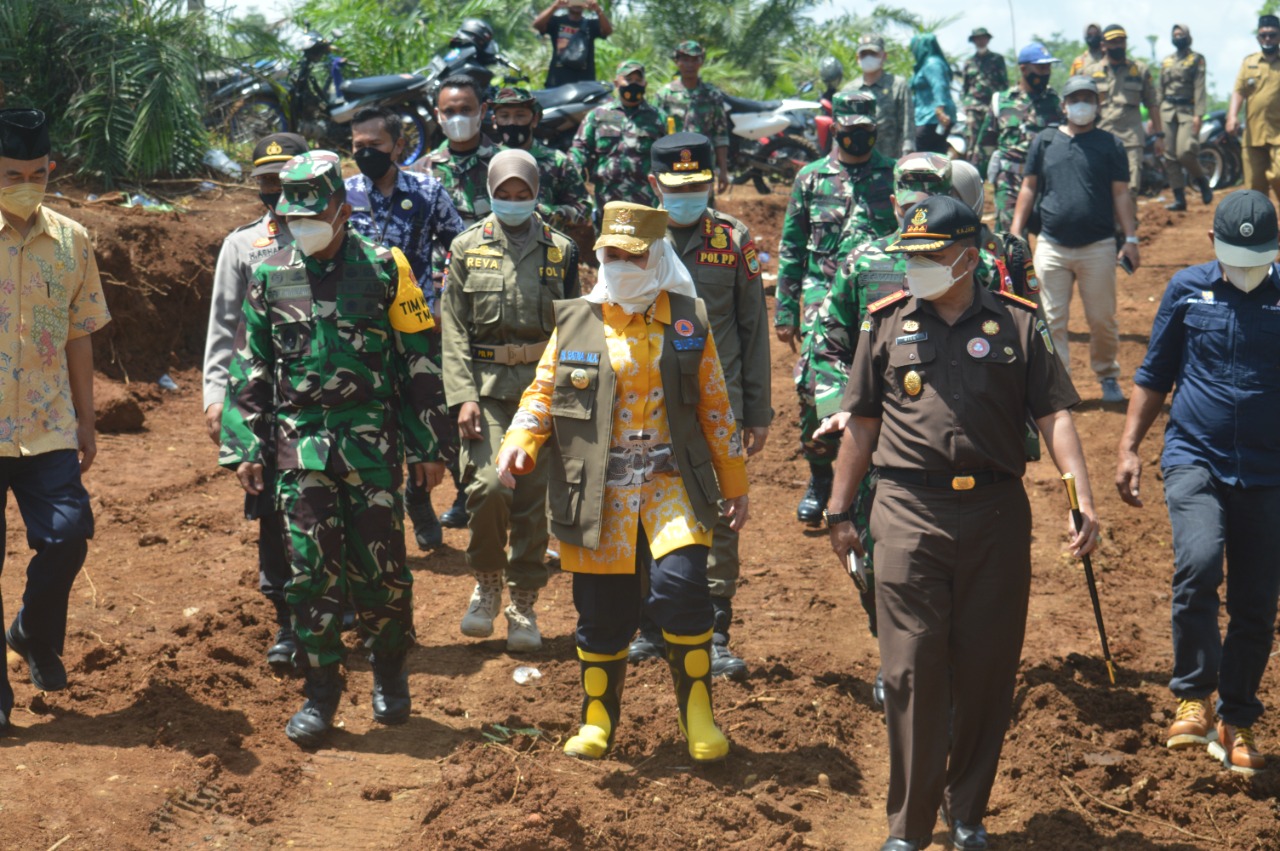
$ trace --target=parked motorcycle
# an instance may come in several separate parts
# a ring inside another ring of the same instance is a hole
[[[1231,186],[1243,179],[1243,167],[1241,145],[1238,137],[1227,133],[1225,127],[1226,110],[1218,110],[1208,113],[1203,119],[1199,136],[1200,146],[1199,160],[1212,188],[1216,190]]]
[[[427,78],[413,74],[394,74],[346,80],[344,74],[348,61],[337,54],[333,43],[342,36],[337,32],[330,39],[308,29],[303,39],[301,60],[294,66],[256,66],[220,88],[211,99],[210,114],[216,122],[220,113],[225,109],[225,121],[220,121],[230,141],[251,144],[257,139],[274,132],[296,132],[319,145],[342,149],[350,145],[349,123],[365,107],[387,107],[400,115],[406,142],[400,164],[411,164],[427,150],[429,112],[424,104]]]
[[[822,156],[821,133],[830,138],[830,115],[814,115],[823,109],[821,103],[797,99],[758,101],[726,95],[725,101],[732,127],[729,149],[729,162],[733,185],[739,185],[751,181],[759,194],[770,194],[772,190],[768,181],[790,186],[801,168]]]

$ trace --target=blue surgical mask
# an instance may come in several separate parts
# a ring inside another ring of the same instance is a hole
[[[668,212],[670,220],[677,225],[691,225],[698,221],[706,210],[710,192],[706,191],[683,193],[662,193],[662,206]]]
[[[519,227],[529,220],[536,209],[537,203],[536,199],[524,201],[514,201],[492,198],[491,203],[492,211],[502,224],[512,227]]]

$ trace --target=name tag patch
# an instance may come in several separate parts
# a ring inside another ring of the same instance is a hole
[[[571,363],[600,364],[600,353],[596,352],[585,352],[573,350],[561,350],[558,357],[559,361],[563,363]]]
[[[677,351],[701,351],[705,350],[706,336],[697,336],[686,338],[673,338],[672,341],[673,348]]]
[[[928,339],[926,331],[913,334],[900,336],[895,339],[895,345],[901,345],[915,343],[924,341]]]
[[[709,265],[725,267],[736,267],[737,263],[737,254],[727,251],[699,250],[697,262],[701,265]]]
[[[465,256],[465,267],[469,269],[494,270],[501,270],[501,262],[499,258]]]

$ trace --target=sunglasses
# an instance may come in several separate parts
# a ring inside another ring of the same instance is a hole
[[[1273,40],[1280,39],[1280,31],[1259,31],[1256,36],[1261,40]]]

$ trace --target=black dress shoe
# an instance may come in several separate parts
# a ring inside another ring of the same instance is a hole
[[[872,694],[873,703],[877,707],[883,709],[885,704],[885,688],[882,669],[878,669],[873,685]]]
[[[1213,191],[1207,177],[1202,176],[1194,183],[1201,193],[1202,200],[1204,204],[1208,205],[1212,204],[1213,198]]]
[[[812,526],[821,524],[822,514],[823,505],[820,501],[819,484],[815,477],[811,476],[805,493],[797,506],[797,519],[804,524]]]
[[[881,847],[880,851],[920,851],[931,844],[931,838],[927,838],[922,840],[912,840],[890,837],[884,843]]]
[[[5,633],[6,642],[19,655],[27,660],[31,682],[40,690],[50,692],[65,689],[67,685],[67,674],[64,666],[57,653],[48,647],[38,646],[23,632],[19,616]]]
[[[438,519],[441,525],[448,528],[458,529],[467,528],[469,516],[466,506],[467,499],[465,489],[460,487],[454,504]]]
[[[953,849],[960,851],[985,851],[989,848],[987,832],[981,824],[971,826],[955,821],[950,834],[950,841]]]
[[[280,673],[287,673],[294,668],[294,657],[298,649],[296,635],[290,627],[281,627],[276,634],[274,642],[268,649],[266,653],[267,662],[271,668]]]
[[[8,711],[0,710],[0,734],[8,730],[10,726],[8,715]]]
[[[416,543],[421,550],[426,551],[440,547],[443,543],[443,530],[431,503],[428,501],[420,503],[406,503],[406,512],[412,524]]]
[[[727,644],[713,642],[712,647],[710,666],[710,673],[712,677],[722,677],[737,681],[746,680],[748,672],[747,665],[728,648]]]
[[[629,647],[628,662],[634,665],[650,659],[660,659],[664,657],[665,643],[660,637],[656,638],[641,631],[631,643]]]

